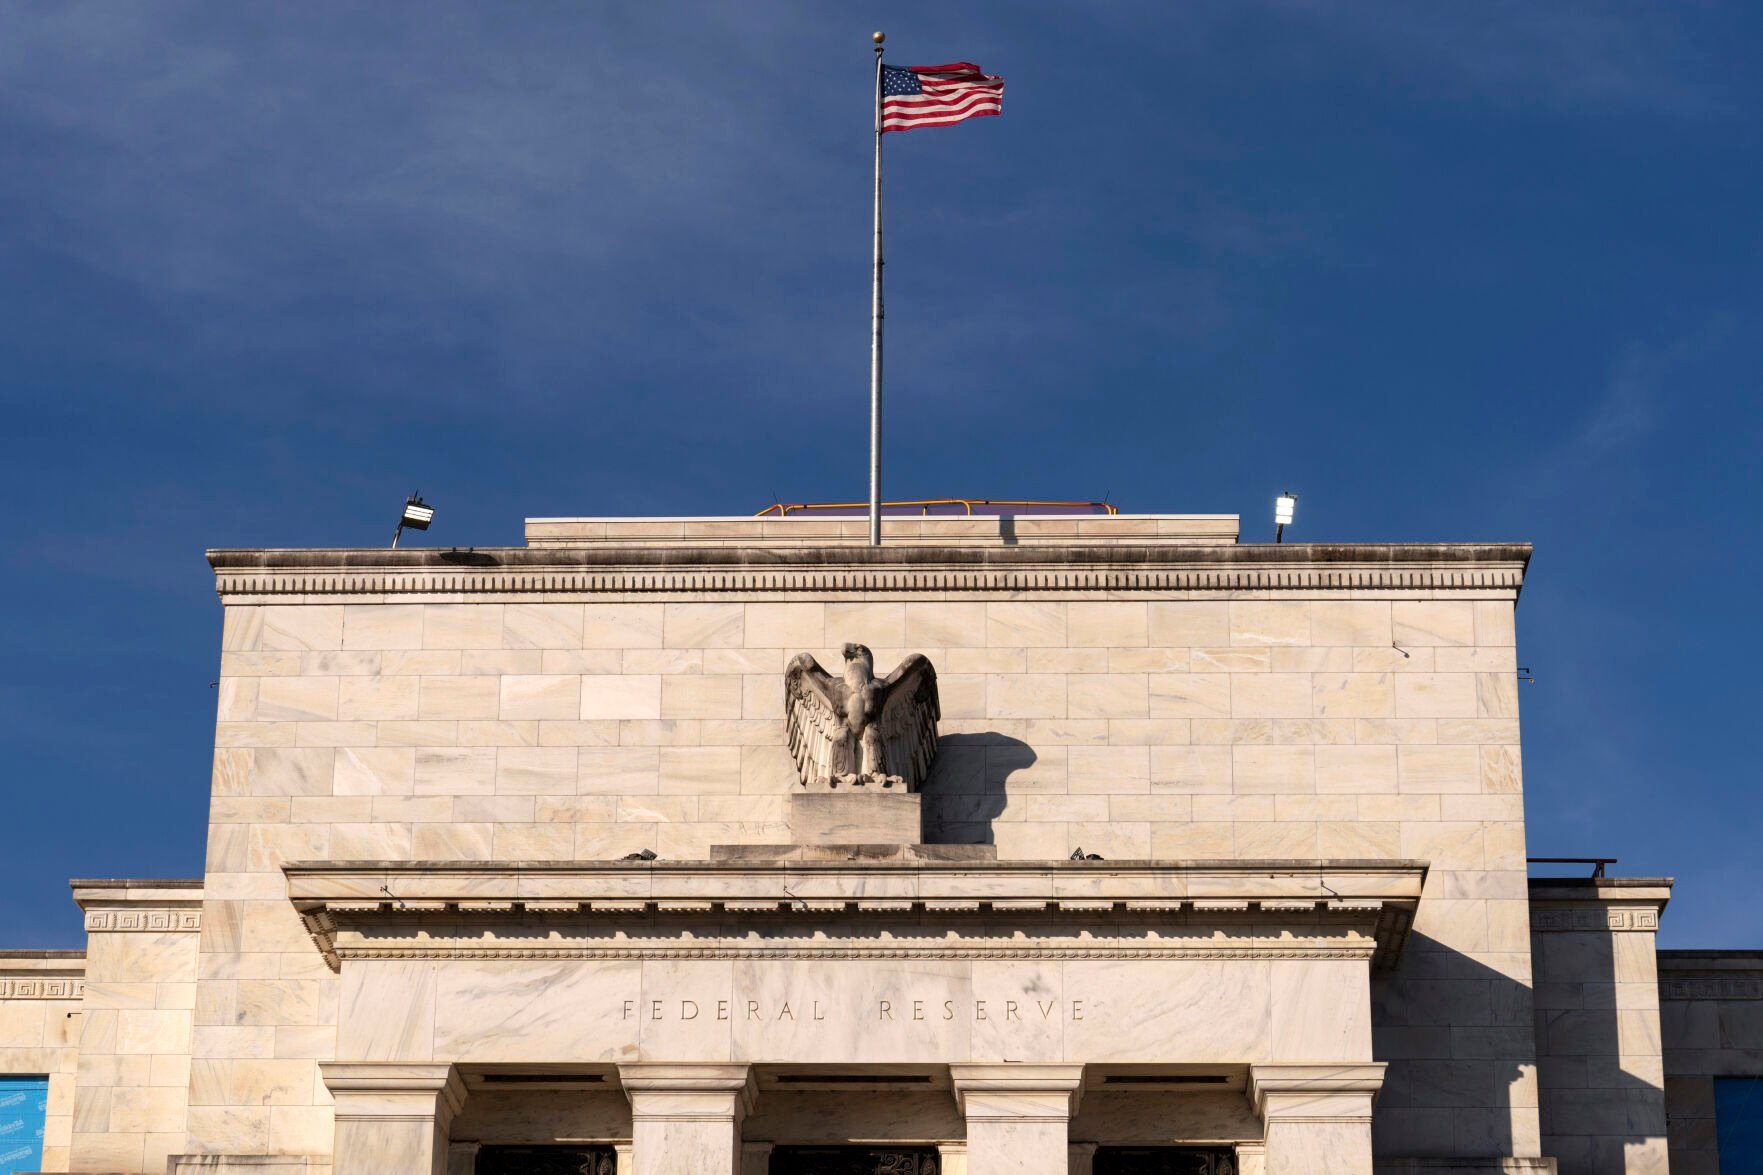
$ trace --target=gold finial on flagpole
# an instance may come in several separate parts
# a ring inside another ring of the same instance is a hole
[[[886,36],[883,31],[877,31],[871,34],[873,43],[879,46],[885,42]]]

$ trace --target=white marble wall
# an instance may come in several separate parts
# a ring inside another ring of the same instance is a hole
[[[852,1064],[934,1064],[955,1061],[1181,1062],[1231,1064],[1276,1059],[1363,1061],[1371,1058],[1367,964],[1362,960],[1099,961],[1021,962],[874,960],[804,964],[789,960],[717,961],[361,961],[345,966],[338,1051],[343,1060],[490,1063],[686,1061]]]
[[[192,1054],[192,1020],[197,988],[201,888],[194,882],[181,886],[123,882],[75,883],[75,896],[82,907],[88,937],[69,1170],[111,1173],[164,1172],[170,1155],[184,1151],[187,1106],[193,1090],[208,1090],[199,1062]],[[253,1094],[251,1089],[232,1088],[225,1093],[228,1101]]]
[[[83,958],[73,952],[9,952],[0,958],[0,1075],[46,1075],[49,1079],[43,1146],[43,1171],[58,1172],[69,1170],[79,1038],[82,1021]]]
[[[332,1125],[316,1062],[359,1052],[397,1051],[413,1029],[395,1014],[368,1026],[350,1006],[372,998],[330,974],[287,902],[282,863],[308,859],[603,860],[648,847],[671,859],[702,857],[715,842],[781,842],[792,771],[783,746],[780,673],[789,655],[808,649],[830,663],[843,640],[867,642],[884,665],[913,650],[937,663],[945,716],[934,829],[952,839],[992,838],[1005,858],[1063,858],[1077,845],[1111,858],[1421,858],[1433,864],[1402,970],[1377,993],[1376,1048],[1395,1062],[1379,1117],[1379,1148],[1389,1153],[1436,1152],[1441,1136],[1472,1152],[1535,1153],[1538,1146],[1528,996],[1530,973],[1511,591],[1480,596],[1334,592],[1258,598],[1103,599],[1092,596],[759,601],[730,597],[421,603],[325,600],[227,607],[208,854],[209,896],[194,1038],[206,1095],[189,1110],[190,1150],[327,1154]],[[1282,1032],[1307,1051],[1358,1048],[1364,1016],[1271,1018],[1294,974],[1243,977],[1254,1013],[1220,1009],[1206,1034],[1216,1048],[1258,1048]],[[618,1060],[624,1044],[538,999],[507,1007],[501,1038],[567,1040],[588,1058]],[[1204,980],[1175,978],[1142,996],[1178,1026],[1205,1006]],[[466,1004],[483,976],[463,962],[434,975],[436,1007]],[[469,1021],[442,1023],[432,1048],[495,1050]],[[996,1024],[923,1029],[958,1034],[972,1056],[1001,1051]],[[1070,1055],[1070,1042],[1023,1030],[1033,1056]],[[664,1056],[678,1028],[662,1021],[635,1041]],[[820,1056],[827,1048],[785,1026],[764,1036]],[[571,967],[537,967],[530,983],[576,983]],[[731,1058],[765,1051],[731,1031]],[[1452,1066],[1479,1068],[1475,1081],[1441,1082]],[[1108,963],[1083,980],[1106,990]],[[1105,1053],[1113,1046],[1099,1028],[1088,1040]],[[730,971],[729,988],[763,981]],[[862,1047],[911,1051],[869,1036]]]

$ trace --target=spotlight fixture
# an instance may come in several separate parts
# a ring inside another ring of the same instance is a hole
[[[1276,498],[1275,507],[1276,532],[1275,543],[1283,542],[1283,531],[1285,527],[1293,522],[1297,497],[1294,493],[1286,492]]]
[[[407,528],[426,531],[432,522],[435,512],[434,507],[423,502],[419,493],[411,493],[402,509],[400,520],[391,545],[396,549],[403,530]]]

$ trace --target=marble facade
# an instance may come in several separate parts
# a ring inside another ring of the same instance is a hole
[[[1530,553],[1522,544],[1241,545],[1228,516],[888,519],[886,546],[867,548],[859,519],[537,519],[523,548],[210,552],[224,612],[206,871],[200,882],[76,882],[89,936],[86,957],[0,954],[0,1066],[52,1076],[44,1169],[92,1172],[474,1172],[483,1146],[611,1147],[619,1172],[766,1172],[773,1146],[908,1144],[935,1150],[945,1175],[1105,1171],[1111,1146],[1223,1147],[1240,1172],[1663,1172],[1672,1048],[1652,943],[1669,882],[1530,883],[1525,858],[1514,610]],[[907,825],[814,814],[824,834],[791,836],[800,784],[784,744],[781,673],[796,652],[833,664],[844,641],[868,644],[882,665],[920,651],[936,664],[943,711],[940,755],[910,819],[925,846],[797,847]]]

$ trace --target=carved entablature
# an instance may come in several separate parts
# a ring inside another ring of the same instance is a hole
[[[1077,545],[1013,547],[895,546],[860,550],[811,548],[765,550],[715,545],[669,550],[615,547],[601,549],[481,548],[463,552],[433,549],[209,552],[219,595],[229,604],[309,602],[339,597],[468,596],[487,602],[545,597],[749,598],[871,596],[967,593],[1143,595],[1166,599],[1173,593],[1440,591],[1487,599],[1516,599],[1530,554],[1528,544],[1421,544],[1242,546]]]
[[[1668,1000],[1699,1001],[1763,1000],[1763,978],[1712,978],[1660,979],[1660,998]]]
[[[88,933],[101,932],[141,932],[164,933],[199,932],[201,928],[201,910],[189,908],[155,909],[149,908],[87,910],[84,917],[84,928]]]
[[[1614,905],[1592,904],[1554,907],[1534,905],[1531,912],[1531,927],[1533,932],[1639,932],[1656,933],[1659,928],[1659,907],[1653,904]]]
[[[83,998],[85,985],[84,978],[72,976],[43,976],[39,975],[23,976],[0,974],[0,1000],[65,1000],[76,1001]]]
[[[50,950],[46,951],[17,951],[0,953],[0,1000],[54,1000],[77,1001],[84,997],[84,952]]]
[[[1393,966],[1417,905],[1426,868],[1410,861],[1373,866],[1062,862],[983,862],[946,866],[660,863],[467,865],[434,863],[354,868],[327,864],[286,866],[290,896],[320,950],[335,969],[348,959],[459,958],[563,959],[1357,959]]]

